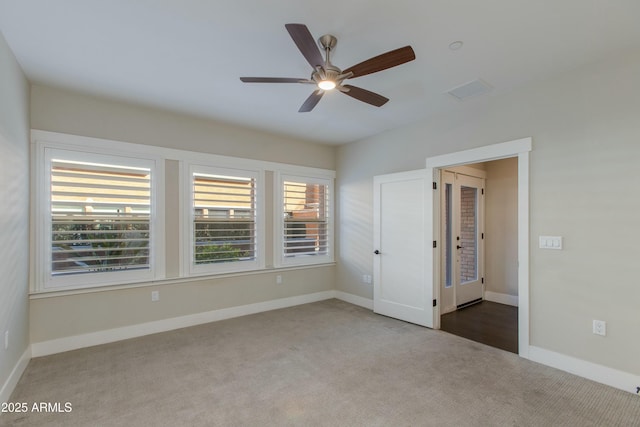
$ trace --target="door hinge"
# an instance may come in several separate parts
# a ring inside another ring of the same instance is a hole
[[[437,243],[434,239],[433,244],[433,248],[436,248],[437,247]]]
[[[481,194],[484,195],[484,188],[481,189]]]
[[[484,233],[481,233],[481,239],[484,239]]]
[[[436,190],[437,188],[437,184],[434,180],[433,185],[433,189]]]
[[[437,300],[435,299],[433,299],[433,307],[436,307],[437,305]]]
[[[481,283],[484,284],[484,278],[481,278]]]

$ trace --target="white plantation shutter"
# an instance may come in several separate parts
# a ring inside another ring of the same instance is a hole
[[[284,177],[281,182],[282,200],[282,216],[283,220],[280,239],[281,243],[281,264],[303,264],[325,262],[331,261],[332,226],[330,214],[331,210],[330,180],[299,177]]]
[[[150,169],[107,164],[89,163],[52,158],[50,173],[51,263],[51,275],[54,276],[150,269],[150,224],[151,190]]]
[[[228,171],[217,171],[212,168],[197,168],[197,171],[192,171],[192,213],[193,217],[192,238],[192,269],[196,272],[241,270],[248,268],[254,268],[258,260],[257,245],[257,174],[251,171],[242,171],[234,170],[232,174],[223,173]]]

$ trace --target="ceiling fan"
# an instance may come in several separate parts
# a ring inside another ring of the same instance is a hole
[[[344,83],[345,80],[370,74],[400,65],[415,59],[415,54],[410,45],[387,52],[364,61],[348,68],[343,71],[330,62],[330,54],[337,44],[337,38],[331,35],[324,35],[318,39],[318,44],[326,51],[324,59],[309,30],[304,24],[290,23],[285,26],[291,37],[302,54],[312,67],[313,71],[310,79],[300,78],[258,77],[240,77],[241,81],[247,83],[291,83],[314,84],[318,88],[305,100],[298,112],[310,112],[318,103],[326,91],[335,89],[360,101],[379,107],[385,104],[389,99],[376,93]]]

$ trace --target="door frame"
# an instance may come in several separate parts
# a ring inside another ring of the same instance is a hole
[[[529,232],[529,153],[532,149],[532,137],[520,139],[442,155],[426,158],[426,169],[433,169],[433,179],[436,184],[436,188],[433,203],[433,236],[441,236],[440,223],[441,218],[440,195],[441,188],[440,181],[440,170],[450,167],[514,157],[518,157],[518,314],[518,354],[524,358],[529,358],[530,337],[529,282],[529,243],[530,239]],[[441,269],[440,251],[434,251],[433,287],[434,297],[440,302],[440,279]],[[434,307],[434,329],[440,329],[440,303]]]

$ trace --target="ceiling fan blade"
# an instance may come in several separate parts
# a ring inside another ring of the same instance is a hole
[[[376,93],[357,87],[350,85],[343,85],[340,87],[348,90],[341,90],[341,92],[356,99],[374,106],[379,107],[385,104],[389,99]]]
[[[302,54],[312,67],[314,69],[319,66],[324,66],[324,60],[317,44],[307,27],[303,24],[290,23],[285,25],[285,26],[291,37]]]
[[[303,78],[290,78],[268,77],[240,77],[240,81],[247,83],[304,83],[313,82]]]
[[[415,54],[411,46],[406,46],[401,48],[390,51],[369,59],[353,66],[343,71],[344,74],[351,72],[354,74],[351,78],[362,76],[380,71],[397,66],[415,59]]]
[[[324,91],[320,90],[316,90],[308,97],[302,105],[299,110],[299,112],[310,112],[315,107],[322,97],[324,93]]]

